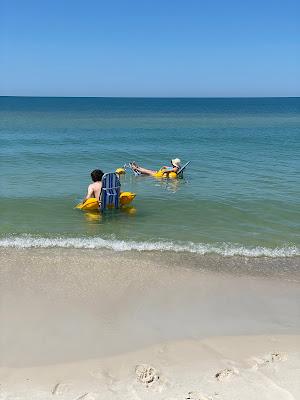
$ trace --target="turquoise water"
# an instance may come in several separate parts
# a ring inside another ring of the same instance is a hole
[[[0,246],[47,246],[108,247],[119,249],[182,249],[199,252],[237,253],[251,255],[289,255],[300,254],[299,224],[300,220],[300,98],[171,99],[81,98],[11,98],[1,97],[0,102],[0,218]],[[103,216],[90,215],[73,209],[83,196],[90,181],[89,172],[96,167],[111,172],[132,159],[144,166],[155,169],[176,157],[192,161],[182,180],[171,181],[142,177],[137,178],[128,173],[122,180],[122,189],[136,192],[137,196],[132,210],[111,212]]]

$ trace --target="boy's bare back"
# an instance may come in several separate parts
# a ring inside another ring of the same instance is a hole
[[[100,196],[102,187],[102,183],[101,181],[103,176],[103,172],[100,170],[93,170],[91,173],[91,177],[93,181],[88,187],[87,194],[83,201],[84,202],[88,199],[92,198],[96,198],[99,202],[100,200]]]
[[[95,198],[99,199],[100,197],[101,190],[102,186],[102,183],[100,182],[95,182],[91,184],[90,184],[88,188],[87,198]]]

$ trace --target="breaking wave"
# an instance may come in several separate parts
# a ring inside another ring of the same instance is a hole
[[[44,237],[36,237],[28,235],[22,236],[9,236],[4,238],[0,238],[0,247],[5,248],[16,248],[20,249],[33,248],[65,248],[88,249],[109,249],[120,252],[133,250],[138,251],[164,251],[185,252],[196,253],[201,255],[210,254],[216,254],[224,256],[269,257],[287,257],[300,256],[300,248],[294,245],[285,247],[276,248],[260,247],[249,247],[228,243],[208,244],[204,243],[182,242],[165,241],[149,242],[127,241],[115,239],[107,239],[96,237],[83,238],[69,237],[54,237],[50,238]]]

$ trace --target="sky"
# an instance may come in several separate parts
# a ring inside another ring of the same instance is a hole
[[[197,97],[274,96],[300,96],[300,0],[123,0],[0,0],[0,95],[41,96]]]

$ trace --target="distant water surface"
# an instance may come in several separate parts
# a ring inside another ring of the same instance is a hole
[[[118,250],[184,250],[201,253],[212,252],[225,254],[294,256],[300,253],[300,98],[171,99],[135,98],[36,98],[0,97],[0,246],[28,247],[32,246],[97,247],[108,247]],[[159,180],[148,177],[134,177],[128,173],[122,180],[123,189],[138,193],[132,209],[97,216],[83,213],[73,209],[83,196],[90,181],[90,171],[96,168],[112,171],[133,159],[145,167],[157,169],[176,157],[192,161],[182,180]]]

